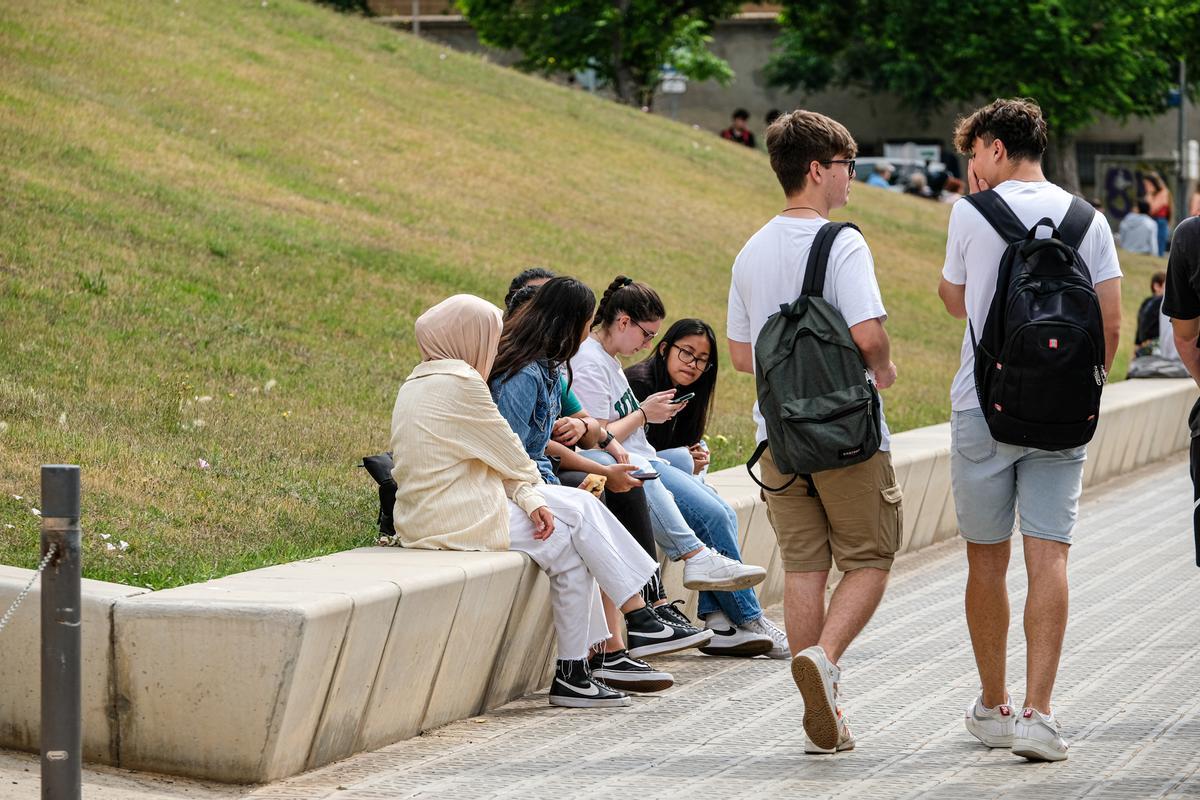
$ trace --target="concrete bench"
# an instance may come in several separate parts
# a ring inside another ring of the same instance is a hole
[[[92,761],[231,782],[269,782],[502,705],[547,683],[554,658],[547,580],[528,558],[518,553],[463,553],[364,548],[158,592],[92,581],[84,582],[85,758]],[[1106,390],[1100,426],[1089,450],[1085,486],[1161,459],[1187,445],[1186,415],[1197,394],[1192,382],[1162,380],[1120,383]],[[944,424],[897,434],[892,441],[893,462],[905,496],[904,553],[955,536],[954,504],[950,489],[950,425]],[[0,641],[0,746],[36,751],[38,710],[37,612],[24,607]],[[765,606],[782,599],[783,575],[772,529],[756,486],[741,467],[712,474],[708,481],[737,509],[743,558],[768,568],[768,578],[756,589]],[[6,607],[31,572],[0,566],[0,608]],[[663,572],[671,597],[684,597],[694,613],[697,594],[682,589],[682,566],[666,562]],[[37,608],[36,591],[26,602]]]

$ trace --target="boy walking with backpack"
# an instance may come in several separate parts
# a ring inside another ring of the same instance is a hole
[[[805,702],[806,753],[831,753],[851,749],[855,741],[838,703],[841,656],[872,616],[884,592],[901,533],[901,495],[890,460],[889,437],[876,388],[889,388],[897,378],[884,325],[886,316],[867,243],[854,225],[828,223],[829,211],[847,205],[857,145],[844,126],[824,115],[799,109],[778,118],[766,131],[770,162],[786,196],[786,207],[749,240],[733,263],[727,328],[734,369],[756,374],[760,398],[754,409],[759,448],[749,466],[760,461],[769,518],[776,533],[785,571],[785,620],[795,680]],[[833,561],[844,574],[826,610],[824,593]]]
[[[952,423],[951,475],[960,533],[967,543],[966,615],[982,690],[966,709],[966,729],[990,748],[1007,748],[1030,760],[1059,761],[1067,758],[1067,745],[1050,705],[1068,614],[1067,556],[1076,519],[1087,442],[1095,431],[1101,390],[1118,346],[1120,323],[1120,269],[1111,232],[1101,213],[1046,180],[1040,163],[1047,144],[1047,126],[1039,107],[1029,100],[997,100],[958,121],[954,146],[969,158],[969,196],[953,206],[939,294],[951,316],[968,320],[959,369],[951,389]],[[1027,645],[1025,697],[1020,715],[1015,714],[1005,678],[1009,604],[1006,579],[1017,507],[1028,581],[1024,620]]]

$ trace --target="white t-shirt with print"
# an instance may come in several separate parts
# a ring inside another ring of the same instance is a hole
[[[636,411],[639,405],[619,361],[605,350],[598,340],[590,336],[583,342],[575,357],[570,362],[573,379],[571,389],[585,409],[597,418],[614,420],[622,418]],[[647,440],[644,428],[639,426],[621,443],[631,457],[630,462],[642,468],[649,468],[649,461],[657,458],[657,453]]]
[[[776,216],[751,237],[734,261],[728,305],[727,334],[730,339],[755,345],[760,332],[769,317],[800,296],[810,249],[817,232],[828,220]],[[874,269],[873,259],[863,235],[852,229],[843,229],[836,238],[830,251],[823,296],[842,316],[849,327],[871,319],[887,319]],[[767,438],[765,421],[756,402],[752,411],[757,426],[756,441],[761,442]],[[881,451],[890,450],[890,434],[881,408]]]
[[[977,337],[981,334],[995,292],[1000,262],[1007,245],[1001,237],[969,202],[959,200],[951,207],[946,254],[942,275],[951,284],[966,285],[965,298],[968,315]],[[1026,227],[1031,227],[1044,217],[1061,224],[1074,196],[1048,181],[1019,181],[1009,180],[994,188]],[[1101,212],[1097,213],[1078,251],[1088,267],[1094,284],[1122,276],[1111,229]],[[960,356],[960,367],[951,386],[951,408],[956,411],[979,409],[974,374],[974,352],[969,328],[965,331]]]

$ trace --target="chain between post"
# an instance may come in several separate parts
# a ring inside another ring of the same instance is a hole
[[[34,574],[24,588],[19,594],[0,620],[0,633],[2,633],[12,617],[56,553],[58,545],[52,542],[48,547],[47,553],[41,561]]]

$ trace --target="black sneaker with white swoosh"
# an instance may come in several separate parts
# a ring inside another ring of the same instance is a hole
[[[689,626],[685,628],[677,626],[660,618],[647,606],[625,614],[625,618],[628,636],[628,652],[631,657],[640,659],[647,656],[660,655],[703,645],[713,637],[712,631],[699,629]]]
[[[589,661],[593,679],[599,679],[607,685],[620,690],[639,692],[657,692],[670,688],[673,684],[673,675],[664,671],[655,669],[641,660],[631,657],[625,649],[610,653],[597,653]]]
[[[593,679],[586,659],[558,661],[549,694],[550,705],[578,708],[600,708],[628,706],[632,702],[627,695],[608,686],[598,679]]]

